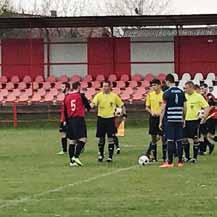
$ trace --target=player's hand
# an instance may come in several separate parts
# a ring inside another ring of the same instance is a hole
[[[162,132],[163,129],[162,128],[162,123],[159,124],[159,128]]]
[[[183,128],[187,127],[186,126],[186,121],[184,119],[183,124]]]
[[[202,118],[200,124],[205,124],[206,120],[205,118]]]
[[[63,126],[66,126],[66,121],[64,121],[63,124]]]

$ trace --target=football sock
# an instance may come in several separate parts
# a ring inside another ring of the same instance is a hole
[[[190,159],[190,143],[188,142],[184,144],[184,148],[185,156],[187,159]]]
[[[206,152],[207,143],[205,142],[205,138],[204,141],[201,141],[199,147],[200,152]]]
[[[204,138],[204,143],[207,144],[205,145],[209,147],[209,150],[211,146],[213,146],[208,140],[207,138]]]
[[[75,151],[75,146],[77,145],[73,144],[70,144],[69,147],[69,157],[71,162],[72,157],[74,157]]]
[[[100,138],[99,141],[98,146],[98,150],[100,154],[100,155],[104,157],[104,152],[105,142],[105,138]]]
[[[174,141],[169,141],[167,142],[168,146],[168,164],[172,164],[173,162],[173,157],[174,153],[175,145]]]
[[[114,144],[115,143],[111,144],[108,145],[109,157],[110,158],[112,159],[113,158],[114,148]]]
[[[76,146],[75,154],[75,158],[79,158],[80,155],[85,145],[85,143],[81,141],[78,141],[77,145]]]
[[[117,136],[114,136],[114,141],[116,149],[117,148],[119,148],[119,140]]]
[[[67,138],[65,137],[61,139],[62,148],[63,152],[67,152]]]
[[[164,163],[165,162],[167,158],[167,143],[165,143],[167,142],[163,143],[162,148],[163,158]]]
[[[193,148],[193,158],[196,159],[197,159],[199,147],[199,144],[198,143],[194,143]]]
[[[150,142],[148,149],[146,153],[147,156],[150,156],[152,148],[152,142]]]
[[[178,158],[178,162],[181,163],[183,162],[183,148],[182,141],[177,141],[177,150]]]
[[[152,144],[152,151],[154,159],[157,160],[157,145],[153,143]]]

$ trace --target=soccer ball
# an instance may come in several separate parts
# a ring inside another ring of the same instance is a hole
[[[205,118],[204,117],[204,110],[200,110],[198,114],[198,117],[201,119]]]
[[[115,116],[118,117],[119,117],[123,115],[123,111],[122,108],[118,107],[115,109]]]
[[[148,157],[144,155],[140,157],[138,161],[139,165],[140,165],[144,166],[149,164],[149,162],[150,162]]]

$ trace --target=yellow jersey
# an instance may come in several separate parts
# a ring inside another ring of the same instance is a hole
[[[199,115],[198,115],[201,110],[209,106],[208,102],[205,99],[201,94],[194,92],[194,93],[190,95],[186,93],[186,105],[187,107],[186,116],[185,120],[189,121],[193,120],[197,120],[199,119]]]
[[[160,114],[161,112],[163,101],[163,91],[161,91],[158,93],[157,93],[154,91],[150,91],[147,96],[146,99],[146,103],[145,101],[146,106],[150,108],[151,112],[155,113]]]
[[[92,102],[98,109],[98,116],[104,118],[110,118],[114,117],[116,107],[120,107],[124,105],[124,104],[120,97],[116,94],[112,92],[106,94],[102,92],[101,92],[97,94],[96,94]]]

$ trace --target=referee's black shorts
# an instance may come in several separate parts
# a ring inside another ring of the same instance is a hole
[[[67,127],[67,137],[71,140],[78,140],[83,138],[87,138],[87,130],[85,121],[84,117],[71,117],[73,118],[69,118],[69,119]]]
[[[116,133],[115,120],[115,118],[106,118],[98,117],[97,120],[97,124],[96,137],[98,138],[105,137],[107,134],[108,138],[114,137]]]
[[[160,117],[158,117],[150,116],[149,119],[149,134],[152,135],[158,135],[162,136],[163,134],[164,133],[160,130],[159,125],[160,121]]]
[[[200,120],[192,120],[190,121],[186,121],[184,131],[184,137],[187,138],[193,139],[198,138],[199,138],[199,132],[200,124]]]

